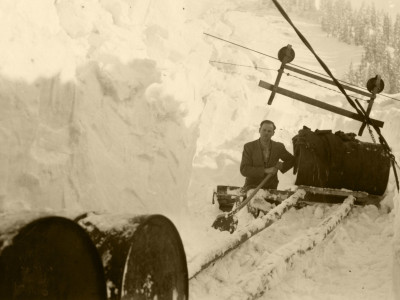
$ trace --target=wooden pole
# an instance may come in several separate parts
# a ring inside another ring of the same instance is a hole
[[[324,109],[343,116],[362,122],[364,122],[364,120],[361,116],[356,113],[351,112],[347,110],[331,105],[297,93],[278,87],[276,87],[276,92],[302,102]],[[275,86],[265,81],[260,80],[259,86],[272,91]],[[374,119],[370,119],[372,124],[378,127],[383,127],[384,122]]]

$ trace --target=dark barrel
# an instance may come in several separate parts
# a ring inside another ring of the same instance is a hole
[[[390,158],[386,153],[381,145],[377,144],[362,142],[356,139],[354,133],[344,133],[340,131],[333,134],[331,130],[318,130],[312,131],[305,126],[293,139],[293,143],[295,159],[294,173],[297,174],[296,181],[296,185],[302,185],[340,189],[344,188],[355,191],[363,191],[373,195],[383,195],[387,186],[390,170]]]
[[[89,234],[101,255],[106,278],[108,299],[174,299],[181,300],[188,299],[188,273],[185,252],[178,231],[169,219],[161,215],[143,215],[139,216],[87,213],[75,219]]]
[[[15,299],[55,299],[78,300],[100,300],[107,299],[104,273],[100,257],[90,238],[82,228],[71,220],[61,217],[45,216],[47,217],[33,218],[29,215],[9,216],[2,215],[0,231],[0,299],[4,300]]]

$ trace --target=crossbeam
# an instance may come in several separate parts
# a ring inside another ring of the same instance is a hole
[[[294,67],[293,66],[285,65],[285,69],[295,72],[302,75],[307,76],[314,79],[336,86],[336,85],[333,81],[328,79],[311,73]],[[352,92],[371,98],[372,94],[362,90],[343,84],[341,84],[343,88]]]
[[[271,91],[275,90],[277,94],[278,93],[302,102],[324,109],[343,116],[362,122],[365,122],[364,118],[356,113],[340,108],[312,98],[296,93],[286,89],[275,86],[267,82],[260,80],[259,85],[261,87],[267,89]],[[382,128],[384,124],[382,121],[374,119],[370,119],[371,123],[375,126]]]

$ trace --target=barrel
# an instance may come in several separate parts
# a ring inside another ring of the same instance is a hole
[[[188,272],[184,248],[178,232],[173,223],[167,218],[161,215],[132,215],[87,213],[76,218],[76,222],[87,231],[102,258],[107,284],[108,299],[188,299]]]
[[[347,189],[355,191],[363,191],[373,195],[383,195],[386,190],[388,182],[390,170],[390,156],[387,154],[382,145],[378,144],[363,142],[356,139],[354,133],[345,133],[341,131],[334,133],[330,130],[319,130],[311,131],[309,128],[305,127],[292,139],[295,158],[294,174],[296,174],[296,185],[302,185],[340,189]]]
[[[7,215],[2,214],[0,223],[0,299],[55,299],[78,300],[100,300],[107,299],[104,273],[100,256],[87,233],[73,221],[63,217],[53,216],[43,216],[31,214]]]

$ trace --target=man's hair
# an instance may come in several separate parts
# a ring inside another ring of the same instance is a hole
[[[260,124],[260,126],[259,131],[263,125],[264,124],[269,124],[273,125],[274,132],[276,130],[276,126],[275,126],[274,122],[273,122],[269,120],[263,120]]]

